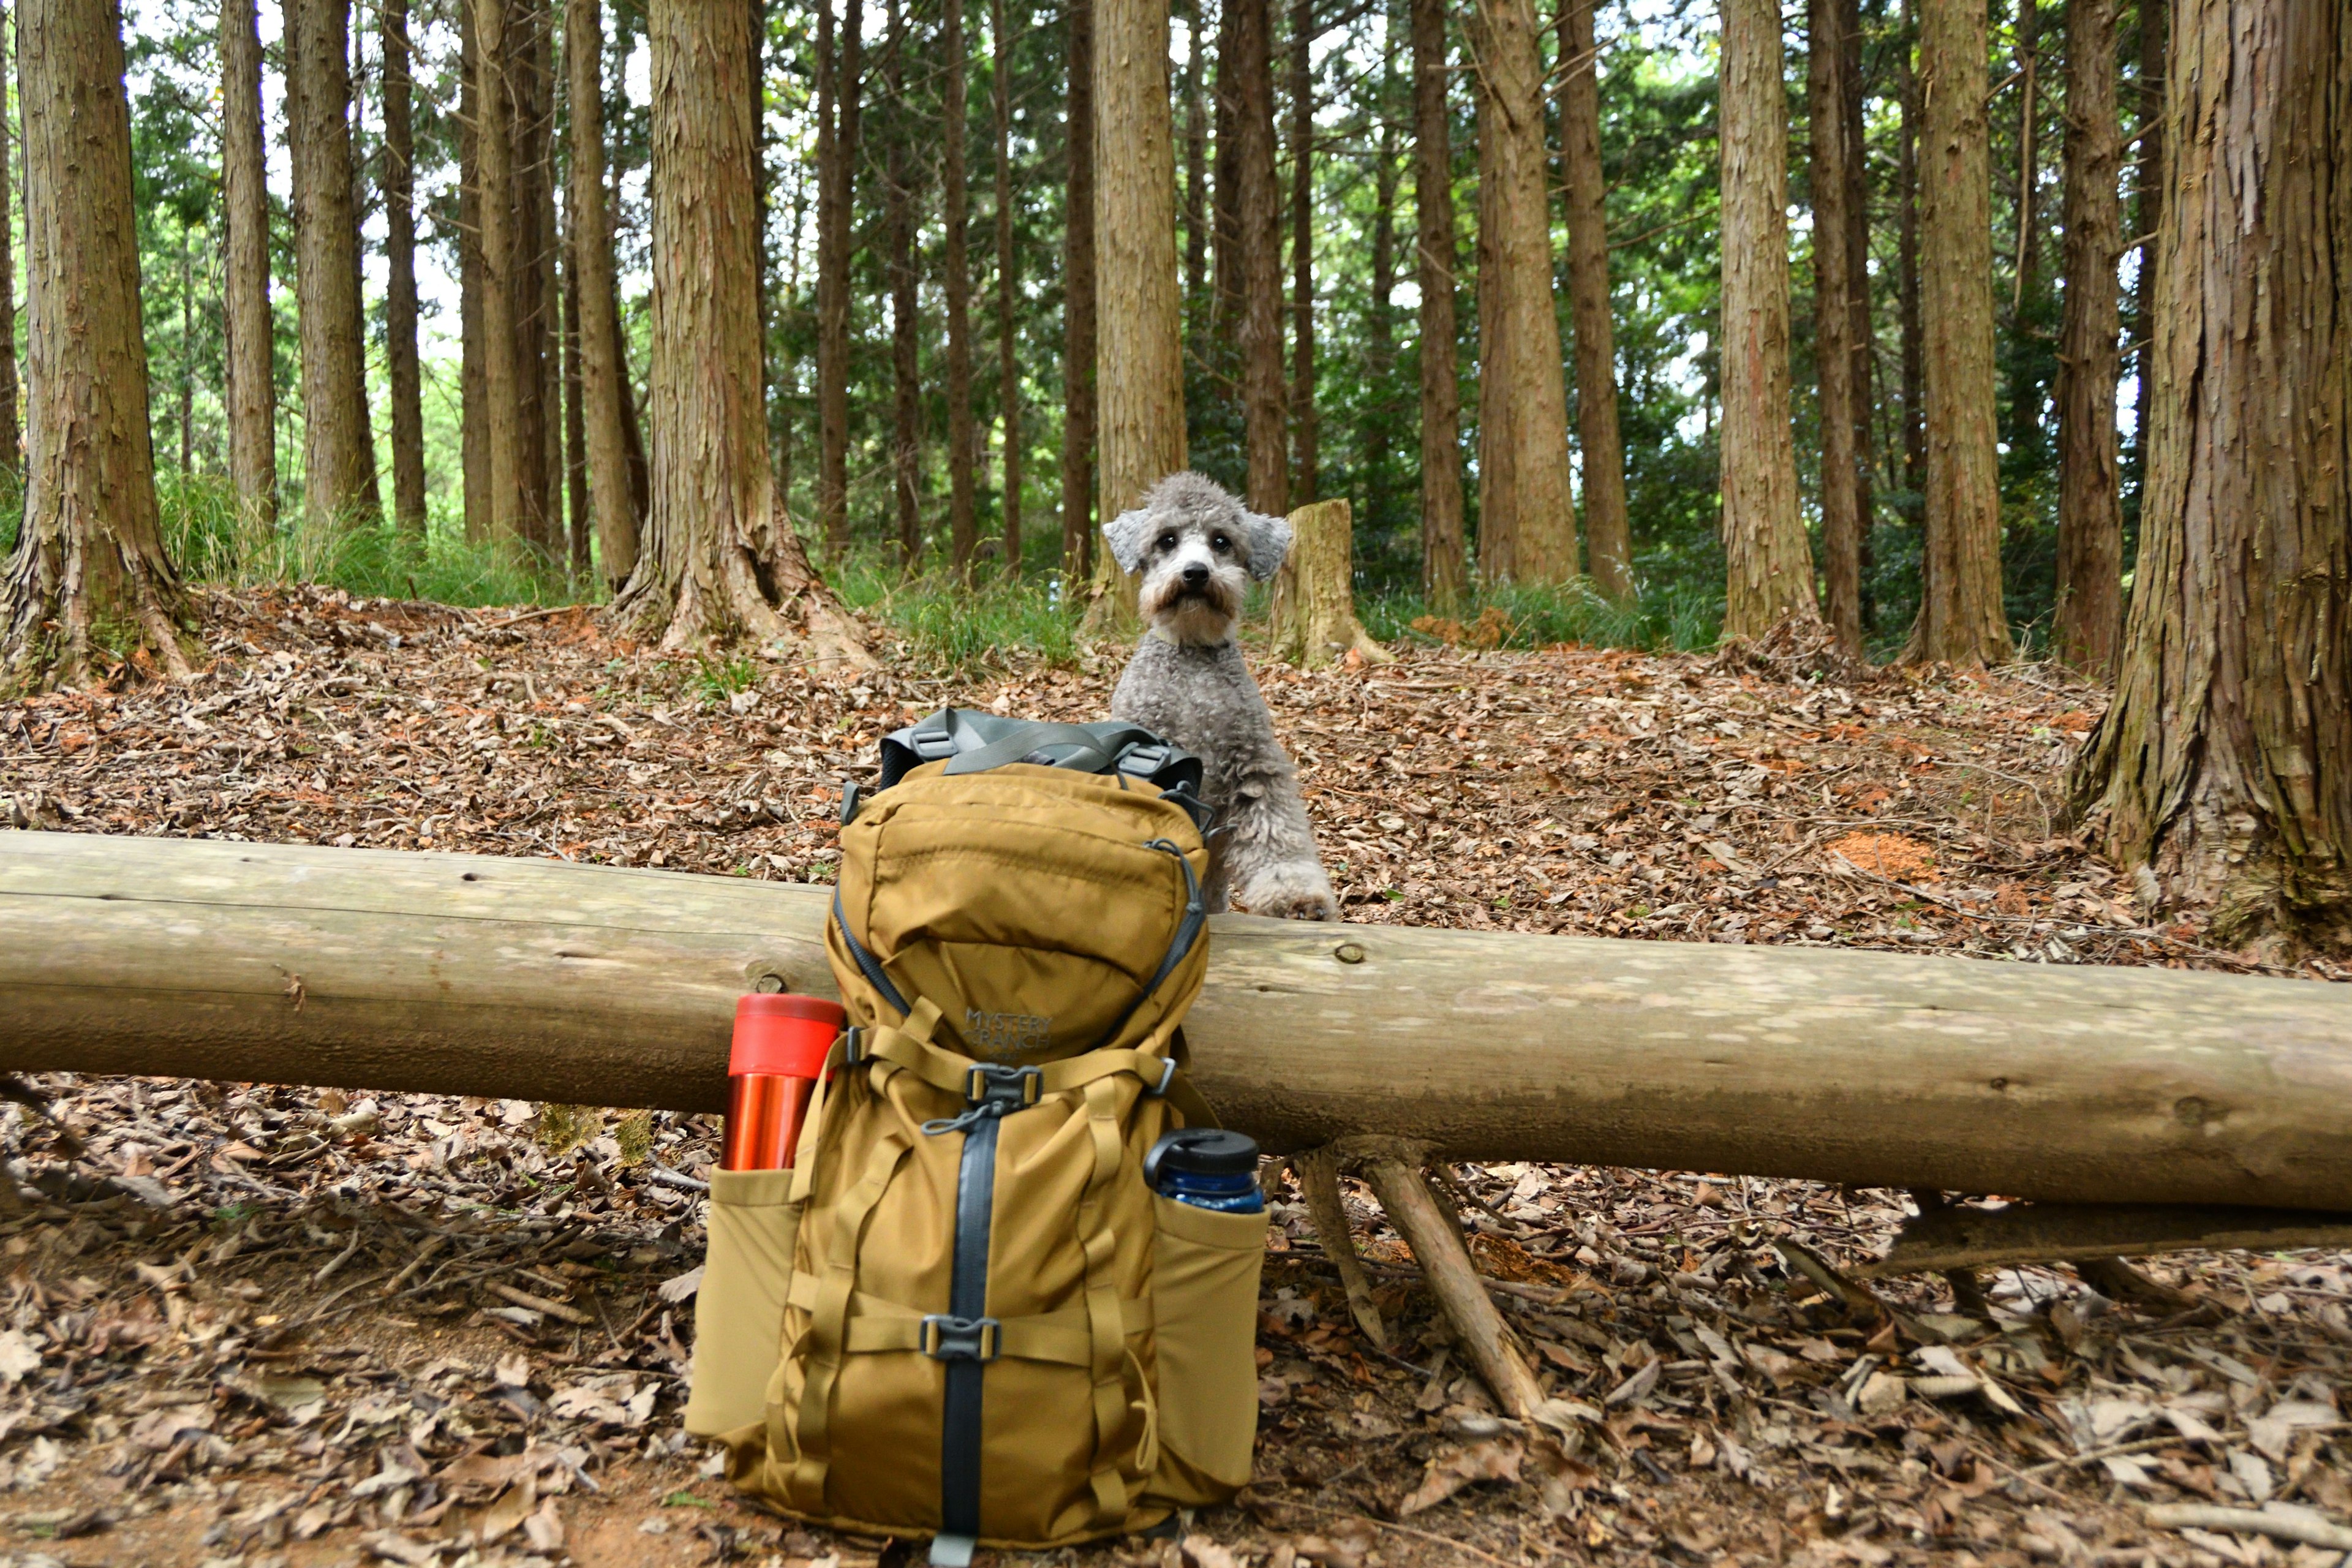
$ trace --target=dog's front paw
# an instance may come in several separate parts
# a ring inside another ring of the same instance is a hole
[[[1273,918],[1308,921],[1337,921],[1339,911],[1335,893],[1318,864],[1270,866],[1260,870],[1236,895],[1249,913]]]

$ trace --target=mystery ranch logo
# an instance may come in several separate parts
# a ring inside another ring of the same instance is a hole
[[[1052,1020],[1048,1016],[988,1012],[968,1007],[963,1030],[965,1040],[973,1054],[1002,1060],[1010,1060],[1046,1050]]]

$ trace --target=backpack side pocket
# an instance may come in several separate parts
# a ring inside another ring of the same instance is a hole
[[[1160,1461],[1146,1495],[1191,1507],[1223,1501],[1250,1480],[1257,1408],[1255,1343],[1257,1301],[1268,1215],[1215,1212],[1155,1194],[1153,1296],[1159,1403]]]
[[[804,1202],[789,1201],[793,1171],[711,1171],[705,1271],[698,1293],[689,1398],[684,1419],[685,1429],[698,1436],[714,1436],[764,1421],[766,1391],[779,1359],[782,1310],[793,1271],[793,1250]]]

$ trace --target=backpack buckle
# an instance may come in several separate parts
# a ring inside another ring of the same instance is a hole
[[[1001,1321],[987,1317],[966,1319],[948,1314],[929,1314],[921,1320],[918,1345],[922,1353],[939,1362],[974,1361],[985,1363],[997,1360],[1001,1351]]]
[[[976,1107],[999,1107],[1005,1110],[1026,1109],[1036,1104],[1042,1093],[1042,1071],[1038,1068],[977,1064],[966,1070],[964,1091],[968,1104]]]

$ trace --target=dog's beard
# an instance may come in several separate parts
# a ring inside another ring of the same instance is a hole
[[[1230,639],[1235,607],[1226,590],[1214,581],[1196,591],[1179,585],[1156,596],[1148,608],[1154,628],[1180,645],[1213,647]]]

